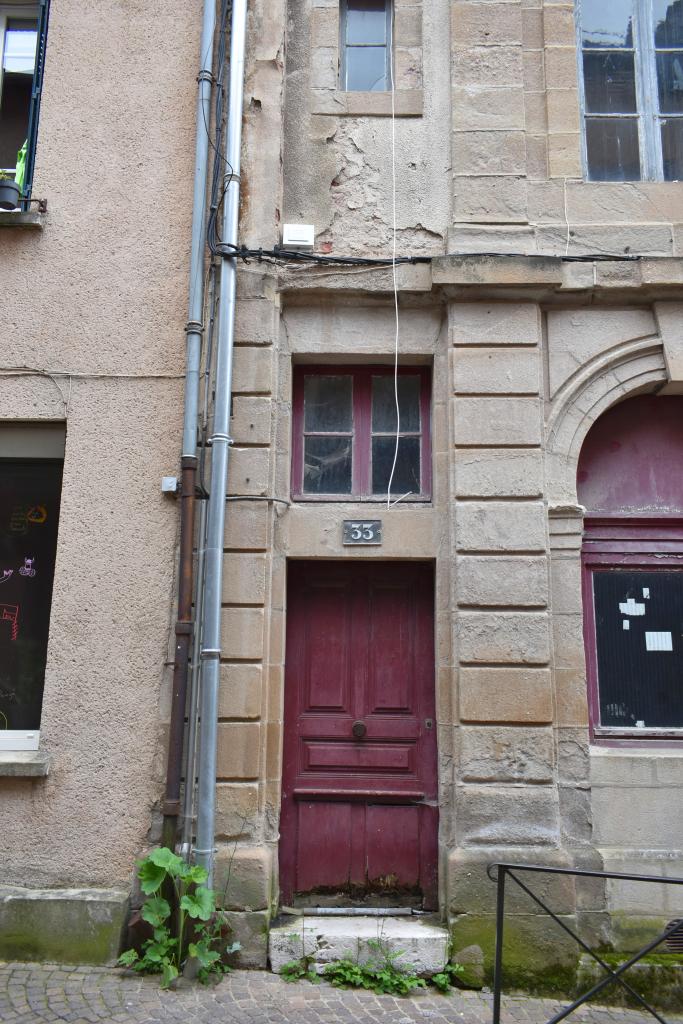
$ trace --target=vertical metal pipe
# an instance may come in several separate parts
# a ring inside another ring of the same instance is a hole
[[[170,848],[175,845],[180,799],[184,722],[186,709],[189,654],[192,636],[193,557],[197,448],[197,439],[204,299],[204,258],[206,239],[206,205],[212,72],[215,25],[215,0],[205,0],[201,35],[197,106],[194,188],[191,245],[190,274],[186,352],[186,369],[181,481],[178,604],[175,631],[175,649],[165,797],[163,807],[162,843]]]
[[[188,860],[192,849],[196,779],[196,757],[199,722],[199,677],[206,535],[206,500],[199,501],[199,519],[197,533],[197,552],[194,595],[195,604],[194,611],[196,625],[193,633],[189,682],[188,721],[184,766],[185,782],[182,799],[181,855]],[[213,375],[213,343],[215,323],[216,274],[213,267],[210,278],[208,307],[210,311],[206,336],[203,377],[203,396],[201,414],[201,431],[204,442],[199,462],[200,485],[204,478],[204,466],[207,450],[205,442],[207,436],[211,398],[210,394]]]
[[[506,870],[504,866],[498,865],[497,884],[496,931],[494,974],[493,1009],[493,1019],[492,1024],[500,1024],[501,998],[502,974],[505,889],[505,880]]]
[[[201,659],[201,724],[200,737],[196,858],[209,872],[208,886],[212,885],[214,859],[217,715],[221,646],[221,604],[226,493],[230,438],[229,431],[232,379],[236,282],[236,262],[234,256],[223,256],[220,281],[214,416],[212,438],[212,466],[208,517]],[[247,11],[247,0],[233,0],[231,30],[229,104],[226,142],[226,162],[229,172],[226,176],[221,240],[227,247],[238,242],[242,118]]]

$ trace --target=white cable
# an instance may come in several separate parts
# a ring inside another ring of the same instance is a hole
[[[390,49],[389,65],[391,90],[391,133],[392,155],[392,196],[393,230],[392,268],[394,299],[395,321],[394,372],[394,394],[397,420],[396,427],[396,438],[394,456],[387,492],[387,509],[391,508],[391,488],[397,462],[400,434],[400,415],[398,389],[399,328],[399,318],[397,272],[396,266],[397,244],[396,184],[396,146],[395,123],[395,87],[393,65],[393,54]],[[410,491],[398,498],[394,505],[409,495]]]

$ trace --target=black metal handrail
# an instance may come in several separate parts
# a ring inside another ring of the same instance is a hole
[[[661,1024],[667,1024],[666,1020],[637,992],[621,977],[626,971],[682,927],[680,920],[672,921],[663,932],[624,963],[614,970],[596,953],[514,873],[522,872],[563,875],[635,882],[683,885],[683,878],[664,878],[657,876],[508,863],[493,863],[488,866],[487,873],[491,880],[497,882],[496,933],[493,1002],[493,1024],[500,1024],[502,975],[503,971],[503,943],[505,908],[505,881],[508,876],[585,951],[607,972],[607,976],[552,1017],[546,1024],[557,1024],[579,1007],[610,985],[617,983],[624,989]]]

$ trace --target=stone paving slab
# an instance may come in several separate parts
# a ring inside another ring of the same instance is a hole
[[[12,963],[0,963],[0,1023],[5,1024],[31,1024],[65,1022],[72,1024],[165,1024],[177,1021],[192,1024],[290,1024],[491,1024],[491,994],[458,991],[445,996],[430,991],[408,998],[375,995],[369,992],[337,990],[328,984],[288,983],[272,973],[237,971],[211,987],[192,984],[170,992],[160,990],[157,978],[142,978],[116,969]],[[550,1000],[504,997],[503,1024],[545,1024],[562,1005]],[[644,1024],[655,1019],[643,1013],[616,1008],[591,1007],[578,1010],[568,1019],[577,1024]],[[683,1022],[683,1017],[666,1015],[667,1022]]]

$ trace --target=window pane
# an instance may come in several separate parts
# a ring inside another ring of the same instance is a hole
[[[683,649],[681,626],[683,619],[683,575],[679,572],[641,572],[603,571],[594,573],[595,615],[601,725],[628,728],[662,728],[683,727],[683,707],[680,666]]]
[[[654,30],[654,38],[656,47],[676,47],[683,46],[683,4],[678,0],[653,0]]]
[[[634,57],[633,53],[615,52],[598,53],[586,51],[583,55],[586,109],[590,113],[628,113],[637,111],[634,70]]]
[[[0,729],[38,729],[40,721],[56,550],[62,471],[62,464],[31,461],[0,461]]]
[[[607,119],[603,118],[586,118],[586,137],[589,179],[596,181],[627,181],[640,179],[640,162],[638,144],[638,121],[634,118]]]
[[[683,181],[683,119],[670,119],[661,122],[662,151],[664,179],[668,181]]]
[[[633,0],[582,0],[581,11],[582,45],[586,47],[633,47]]]
[[[352,378],[348,375],[311,375],[304,378],[304,430],[327,432],[349,431],[353,430],[352,399]]]
[[[399,441],[398,452],[391,488],[391,495],[400,496],[409,492],[417,496],[421,492],[420,469],[420,439],[415,437],[401,437]],[[386,494],[396,449],[395,437],[383,436],[372,438],[372,494]]]
[[[346,42],[351,45],[356,44],[366,45],[375,44],[383,45],[387,42],[386,37],[386,31],[387,17],[385,0],[347,0],[346,21]]]
[[[349,46],[346,50],[346,90],[351,91],[387,91],[386,49],[382,46],[354,47]]]
[[[3,54],[3,67],[5,71],[32,75],[34,70],[37,41],[37,30],[35,22],[25,21],[9,20],[5,36]]]
[[[0,168],[14,169],[16,165],[17,154],[27,137],[32,87],[32,76],[20,74],[6,74],[3,79],[0,109]]]
[[[372,377],[372,430],[379,432],[396,432],[396,401],[393,375],[382,375]],[[398,394],[401,432],[420,431],[420,401],[421,379],[419,375],[402,375],[398,375]]]
[[[657,53],[657,70],[659,101],[659,108],[662,113],[676,113],[683,112],[683,51]]]
[[[313,436],[305,438],[304,461],[304,492],[312,494],[350,494],[352,490],[352,442],[350,437],[329,437]]]

